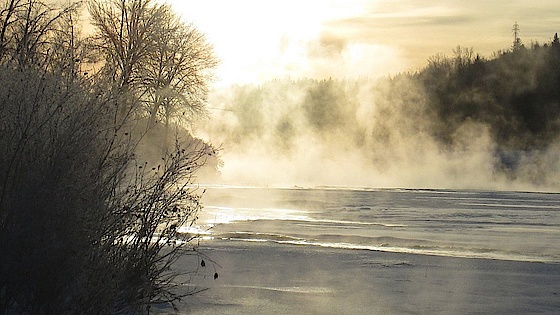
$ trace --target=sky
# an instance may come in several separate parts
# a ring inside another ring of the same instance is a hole
[[[525,45],[530,45],[533,40],[542,43],[549,41],[560,26],[560,7],[557,0],[524,1],[514,0],[422,0],[267,0],[204,0],[167,0],[185,20],[192,23],[207,36],[221,62],[216,72],[216,85],[257,83],[277,78],[351,78],[362,77],[373,78],[399,72],[418,70],[426,64],[429,57],[439,53],[450,56],[457,45],[473,49],[477,53],[487,57],[499,50],[509,48],[513,41],[512,27],[515,22],[519,23],[521,39]]]

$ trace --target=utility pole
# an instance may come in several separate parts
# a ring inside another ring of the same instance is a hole
[[[519,25],[516,21],[515,24],[513,26],[512,31],[514,35],[514,39],[512,47],[512,50],[515,51],[521,48],[522,46],[521,40],[519,36],[520,28],[519,29]]]

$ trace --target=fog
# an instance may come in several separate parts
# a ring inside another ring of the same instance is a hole
[[[303,187],[327,186],[549,190],[556,190],[559,186],[558,146],[556,124],[539,117],[550,114],[540,109],[551,105],[537,103],[538,97],[530,104],[531,110],[522,109],[527,94],[539,96],[547,86],[542,72],[547,73],[546,50],[531,49],[528,56],[516,56],[508,47],[489,58],[476,59],[473,49],[448,48],[449,57],[436,51],[420,67],[417,59],[427,56],[425,51],[415,53],[405,45],[394,45],[387,41],[361,41],[356,28],[364,30],[363,19],[333,19],[317,28],[311,27],[300,34],[294,31],[283,37],[280,29],[270,29],[270,38],[263,37],[261,60],[257,57],[250,68],[234,68],[225,53],[225,66],[239,71],[229,71],[210,93],[207,119],[197,122],[193,130],[196,134],[219,148],[223,166],[219,169],[222,183],[262,186]],[[394,25],[387,30],[396,42],[400,44]]]
[[[473,2],[455,1],[361,1],[270,1],[266,3],[247,0],[231,3],[217,0],[202,2],[170,1],[206,34],[222,60],[216,75],[216,87],[209,99],[209,119],[198,123],[195,132],[222,149],[221,154],[224,164],[220,172],[225,182],[251,185],[312,186],[320,185],[489,188],[496,189],[556,189],[556,163],[543,162],[555,156],[554,144],[537,153],[526,154],[527,148],[521,146],[503,147],[497,138],[492,121],[460,119],[454,129],[438,134],[433,131],[447,123],[425,111],[413,114],[407,106],[388,106],[388,103],[408,102],[377,86],[378,81],[408,71],[416,72],[426,66],[430,56],[440,53],[451,54],[454,47],[459,44],[472,47],[486,57],[501,49],[508,50],[512,40],[511,27],[516,20],[521,26],[521,37],[528,48],[532,41],[544,42],[552,38],[558,19],[553,1],[541,1],[537,5],[516,1]],[[302,108],[309,86],[287,84],[304,78],[359,82],[358,87],[354,87],[352,104],[337,103],[347,111],[341,121],[334,119],[323,125],[309,119],[309,113]],[[267,87],[261,100],[240,102],[240,89],[250,90],[245,84]],[[515,170],[503,170],[502,152],[511,152],[515,155]],[[423,99],[422,91],[412,84],[402,89],[402,94],[412,93]],[[286,88],[270,87],[275,80]]]
[[[453,145],[444,145],[429,133],[435,121],[413,103],[403,103],[422,95],[412,85],[402,92],[410,100],[401,100],[380,88],[378,80],[345,82],[342,87],[331,81],[270,81],[260,86],[240,86],[215,92],[211,99],[210,119],[199,126],[196,132],[222,149],[223,166],[220,171],[224,183],[264,186],[300,186],[409,187],[503,189],[539,189],[552,188],[548,179],[558,174],[549,172],[539,181],[545,185],[536,188],[532,172],[534,164],[528,157],[516,168],[516,176],[507,176],[498,170],[499,159],[496,155],[496,145],[488,125],[466,120],[451,136]],[[554,166],[556,150],[552,150],[540,155]]]

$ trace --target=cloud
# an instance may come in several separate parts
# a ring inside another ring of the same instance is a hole
[[[560,24],[560,17],[554,1],[540,1],[538,5],[524,1],[486,1],[476,0],[472,1],[446,0],[417,1],[401,0],[393,1],[383,0],[371,2],[360,15],[330,20],[324,24],[324,31],[335,37],[343,38],[350,41],[390,46],[401,51],[405,61],[412,65],[412,70],[425,64],[427,58],[437,53],[450,53],[452,48],[458,46],[473,47],[475,51],[484,55],[489,55],[496,51],[509,48],[513,40],[511,29],[516,20],[521,26],[521,38],[527,44],[533,41],[545,42],[551,38],[555,31],[553,27]]]
[[[345,38],[338,36],[325,32],[323,32],[318,39],[314,41],[309,44],[308,55],[311,58],[326,58],[334,56],[335,57],[341,55],[349,41]]]

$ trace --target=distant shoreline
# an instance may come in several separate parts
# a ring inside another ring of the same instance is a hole
[[[503,192],[537,194],[560,194],[560,191],[547,190],[511,189],[494,189],[482,188],[478,189],[474,188],[462,188],[426,187],[422,188],[414,187],[402,187],[398,186],[392,187],[379,187],[357,186],[320,185],[319,186],[283,185],[261,185],[227,184],[205,183],[192,184],[192,188],[207,189],[255,189],[278,190],[334,190],[366,192],[371,191],[416,191],[420,192],[424,191],[429,192],[447,192],[459,191],[468,192]]]

